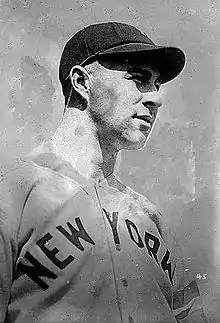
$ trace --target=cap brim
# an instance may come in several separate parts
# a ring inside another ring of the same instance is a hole
[[[99,53],[99,55],[120,54],[131,53],[135,54],[136,53],[143,58],[149,63],[153,63],[160,73],[161,81],[163,83],[169,82],[179,75],[183,69],[185,65],[186,58],[184,53],[181,49],[174,47],[155,46],[144,43],[130,43],[122,45],[106,50],[103,52]]]

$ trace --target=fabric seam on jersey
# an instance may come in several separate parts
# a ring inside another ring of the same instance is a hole
[[[44,178],[40,178],[40,179],[33,183],[33,184],[28,192],[24,202],[23,207],[21,212],[21,216],[20,221],[17,232],[17,247],[19,244],[19,237],[22,223],[24,211],[25,211],[25,208],[28,201],[32,192],[36,187],[43,179]],[[26,242],[25,241],[19,249],[21,250],[22,249]],[[20,252],[18,252],[16,259],[16,263],[20,254]],[[31,235],[33,232],[33,230],[31,230]],[[29,236],[28,241],[30,238]]]
[[[123,323],[123,319],[121,305],[120,295],[119,292],[116,280],[116,277],[114,265],[114,260],[113,258],[108,235],[107,236],[107,240],[109,252],[111,260],[113,273],[114,281],[116,296],[117,303],[120,315],[121,322]],[[94,186],[94,187],[96,194],[98,202],[98,204],[101,214],[104,224],[104,226],[107,233],[107,229],[105,220],[102,209],[101,202],[98,192],[98,191],[95,185]]]
[[[4,180],[4,176],[9,173],[23,168],[31,165],[37,168],[45,170],[46,169],[52,173],[53,173],[60,176],[61,177],[73,183],[78,185],[88,196],[89,194],[83,185],[82,186],[79,182],[75,181],[71,178],[67,176],[55,171],[50,168],[42,167],[44,166],[39,166],[39,165],[35,163],[30,161],[26,161],[22,159],[19,159],[23,162],[27,164],[22,166],[3,172],[5,173],[1,173],[1,177],[2,181]]]
[[[21,160],[27,164],[13,169],[8,170],[2,173],[1,171],[1,179],[4,180],[4,176],[9,173],[23,168],[28,166],[29,165],[27,161],[23,160]]]
[[[40,166],[37,164],[33,162],[29,161],[21,160],[28,163],[29,163],[29,165],[35,166],[37,168],[45,170],[45,169],[50,171],[52,173],[58,175],[63,178],[69,181],[70,182],[71,182],[78,185],[88,196],[90,194],[86,191],[85,187],[76,181],[75,182],[72,178],[55,171],[50,168],[45,168],[47,167]]]
[[[32,192],[36,187],[36,186],[42,182],[43,178],[40,178],[40,179],[33,183],[33,184],[28,192],[23,205],[22,211],[22,215],[23,217],[24,210],[27,203]]]
[[[16,263],[19,256],[18,247],[18,238],[22,221],[23,215],[23,208],[19,216],[18,226],[16,230],[16,242],[15,240],[16,248],[16,253],[15,257],[12,257],[13,266],[13,268]],[[28,166],[27,164],[22,166],[3,172],[5,173],[1,173],[1,182],[5,181],[4,180],[4,176],[9,173],[20,169],[25,167]],[[11,241],[12,237],[8,234],[9,240]],[[7,214],[3,209],[2,211],[7,215]],[[14,269],[13,272],[14,274]],[[13,278],[12,279],[13,281]]]

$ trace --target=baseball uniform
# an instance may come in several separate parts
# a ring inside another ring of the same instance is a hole
[[[184,271],[172,238],[164,227],[161,216],[153,204],[144,197],[121,184],[118,189],[108,186],[107,180],[91,181],[86,180],[70,165],[50,153],[37,156],[34,162],[21,160],[2,174],[0,189],[0,322],[28,323],[32,322],[47,323],[51,322],[128,323],[161,322],[165,323],[180,322],[206,322],[201,305],[199,290],[195,281],[185,281]]]

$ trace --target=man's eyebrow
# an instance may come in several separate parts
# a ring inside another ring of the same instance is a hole
[[[127,71],[127,72],[134,73],[139,73],[152,75],[152,72],[150,70],[139,67],[129,67]]]

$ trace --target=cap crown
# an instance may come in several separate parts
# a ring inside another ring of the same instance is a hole
[[[143,43],[147,44],[151,46],[155,46],[153,42],[143,33],[135,27],[124,23],[114,22],[108,22],[106,23],[102,23],[91,25],[81,30],[74,35],[66,44],[64,48],[60,63],[60,68],[59,72],[61,81],[68,77],[71,67],[82,63],[89,58],[99,53],[102,53],[111,48],[126,44],[133,43]]]

